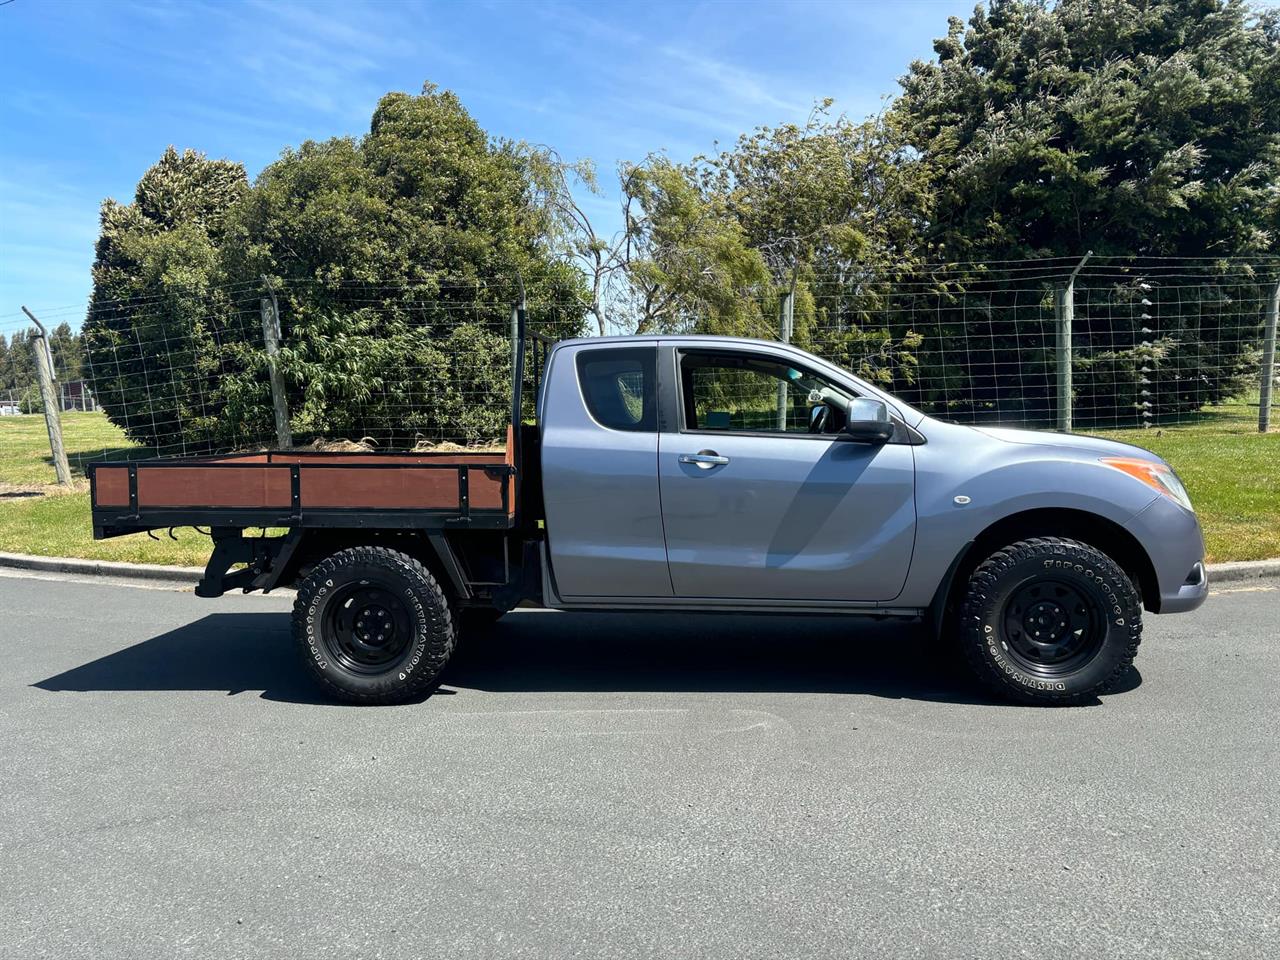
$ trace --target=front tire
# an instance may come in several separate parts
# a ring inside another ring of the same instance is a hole
[[[363,546],[342,550],[319,563],[299,586],[293,612],[293,635],[309,672],[327,693],[350,702],[373,704],[397,703],[423,696],[434,687],[456,644],[456,627],[448,599],[436,579],[419,561],[401,552],[381,547]]]
[[[1116,562],[1093,546],[1068,539],[1049,537],[1023,540],[997,551],[980,564],[970,577],[959,619],[961,641],[967,660],[981,680],[1001,695],[1023,703],[1061,705],[1088,703],[1115,686],[1132,665],[1141,637],[1141,600],[1136,588]]]

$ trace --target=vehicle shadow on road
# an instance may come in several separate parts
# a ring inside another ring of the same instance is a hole
[[[744,692],[861,694],[888,698],[971,704],[996,702],[972,679],[958,656],[920,625],[830,617],[518,612],[465,638],[443,676],[438,694],[465,695],[468,690],[499,692]],[[215,614],[34,684],[47,691],[225,690],[229,694],[261,690],[263,698],[296,703],[329,703],[305,675],[291,638],[287,613],[233,613]],[[1133,669],[1117,693],[1138,686],[1142,677]]]
[[[230,695],[261,690],[269,698],[296,702],[327,703],[303,671],[290,636],[290,617],[284,613],[217,613],[37,682],[32,686],[49,691],[152,691],[203,690],[224,691]]]

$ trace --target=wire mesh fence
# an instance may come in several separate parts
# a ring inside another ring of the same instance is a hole
[[[44,325],[81,321],[53,357],[59,381],[78,382],[140,455],[185,455],[260,449],[276,445],[275,402],[284,404],[294,444],[392,449],[491,444],[503,437],[509,419],[512,310],[521,293],[516,285],[325,283],[268,287],[246,283],[43,312]],[[961,421],[1051,427],[1058,419],[1060,300],[1056,295],[1074,263],[1054,260],[1003,264],[925,265],[907,276],[806,277],[792,337],[793,343],[862,376],[931,414]],[[1075,280],[1071,339],[1071,409],[1077,429],[1140,427],[1202,420],[1229,406],[1257,409],[1266,316],[1280,278],[1279,259],[1262,263],[1109,260],[1096,261]],[[0,316],[0,404],[6,414],[38,413],[31,337],[25,317]],[[549,340],[588,335],[584,304],[533,300],[528,305],[529,331]],[[776,339],[777,300],[767,292],[743,291],[756,307],[733,332]],[[691,309],[672,332],[719,332],[714,319]],[[263,323],[276,314],[280,329],[279,351],[269,356]],[[271,365],[280,372],[284,397],[272,396]],[[541,377],[536,356],[525,369],[530,387]],[[74,452],[83,460],[103,452],[81,447]]]
[[[1264,315],[1276,281],[1251,268],[1202,268],[1180,263],[1143,268],[1099,265],[1075,280],[1070,354],[1072,423],[1082,428],[1101,429],[1185,422],[1205,416],[1205,409],[1228,400],[1245,401],[1258,390]],[[807,344],[815,353],[833,358],[929,413],[966,422],[998,422],[1023,426],[1052,426],[1058,421],[1057,387],[1060,369],[1056,353],[1062,317],[1057,297],[1072,264],[985,268],[982,274],[957,279],[942,273],[924,280],[893,284],[883,297],[885,305],[860,316],[853,339],[832,323],[820,325]]]

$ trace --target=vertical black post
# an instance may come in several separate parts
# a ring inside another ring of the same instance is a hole
[[[512,433],[512,457],[516,472],[515,481],[515,511],[518,520],[520,497],[520,474],[523,466],[522,455],[522,422],[525,343],[527,328],[527,313],[524,298],[513,309],[513,340],[511,429]]]
[[[301,521],[300,488],[300,463],[294,463],[289,466],[291,495],[290,517],[291,521]],[[268,459],[270,463],[270,453]]]

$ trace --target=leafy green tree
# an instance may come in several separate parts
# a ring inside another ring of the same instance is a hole
[[[82,378],[83,352],[79,334],[71,329],[70,323],[64,322],[56,326],[50,333],[49,337],[55,375],[61,381],[74,381]]]
[[[7,338],[0,333],[0,392],[7,392],[14,389],[15,371],[13,365],[14,361],[10,350]]]
[[[84,371],[106,415],[133,441],[165,451],[176,452],[220,443],[226,434],[222,377],[225,343],[244,340],[244,332],[231,309],[219,260],[219,245],[225,234],[227,216],[249,188],[242,165],[170,147],[140,180],[132,204],[104,200],[93,271],[94,289],[83,331]]]
[[[884,318],[890,295],[920,255],[920,227],[929,213],[931,198],[920,159],[903,150],[891,121],[880,118],[858,123],[844,116],[831,117],[829,100],[819,104],[805,124],[763,128],[740,138],[735,147],[702,162],[702,176],[726,195],[753,248],[759,250],[769,266],[777,289],[794,296],[795,340],[884,385],[914,378],[917,336],[910,328],[892,332]]]
[[[428,84],[421,95],[388,94],[378,104],[367,136],[305,143],[265,169],[235,216],[233,235],[224,252],[228,273],[243,277],[266,276],[277,293],[285,329],[281,365],[289,384],[294,430],[303,435],[363,437],[397,445],[438,438],[478,440],[500,436],[508,417],[509,309],[523,287],[537,320],[556,325],[558,336],[580,333],[584,305],[581,274],[554,254],[547,240],[549,215],[537,199],[529,155],[520,145],[490,139],[453,94]],[[261,362],[229,385],[237,417],[257,419],[262,434],[271,416]]]
[[[1239,0],[1066,0],[1053,4],[1025,0],[994,0],[986,11],[979,5],[968,26],[952,16],[947,37],[935,42],[936,61],[912,64],[895,108],[912,146],[935,162],[937,203],[931,231],[948,257],[971,259],[1097,254],[1180,256],[1244,255],[1271,252],[1280,223],[1275,187],[1280,176],[1280,22],[1274,12],[1254,14]]]
[[[8,389],[22,391],[37,385],[37,376],[32,329],[20,329],[12,334],[9,347],[10,369]]]
[[[768,272],[759,254],[748,246],[742,231],[724,207],[723,199],[703,191],[691,168],[675,164],[658,153],[639,163],[622,163],[619,172],[624,228],[610,238],[600,234],[574,192],[574,187],[599,196],[600,190],[594,167],[589,161],[564,162],[552,150],[525,146],[540,202],[547,213],[549,242],[565,261],[574,264],[585,277],[584,307],[600,335],[700,329],[759,333],[759,308],[751,291],[768,283]]]
[[[259,312],[260,297],[275,296],[284,330],[279,364],[286,381],[295,438],[364,438],[400,447],[422,439],[482,440],[502,435],[508,411],[509,306],[524,291],[536,321],[569,335],[582,331],[582,276],[552,248],[546,205],[539,203],[531,153],[521,145],[489,138],[453,95],[428,85],[420,96],[390,93],[377,105],[367,136],[303,143],[266,168],[250,187],[240,165],[171,150],[141,179],[134,204],[104,203],[93,299],[85,329],[86,368],[101,403],[132,439],[170,451],[264,443],[275,434]]]
[[[950,17],[947,36],[935,42],[936,59],[911,65],[892,115],[907,144],[926,166],[936,199],[926,238],[948,261],[991,261],[1039,257],[1076,258],[1091,250],[1101,257],[1246,257],[1274,252],[1280,218],[1280,17],[1232,0],[995,0],[964,22]],[[1167,291],[1137,277],[1093,294],[1106,311],[1076,310],[1076,345],[1083,357],[1077,403],[1110,417],[1131,415],[1141,401],[1136,392],[1143,366],[1159,414],[1188,410],[1240,388],[1239,371],[1247,368],[1248,329],[1240,329],[1239,299],[1259,294],[1206,282],[1200,290]],[[997,403],[1011,390],[1036,390],[1027,382],[952,368],[946,382],[982,404]],[[944,342],[929,364],[946,352],[963,356],[964,317],[944,312]],[[982,322],[1013,331],[1011,304],[987,298]],[[1011,335],[993,345],[1035,362],[1035,353]],[[1201,302],[1193,316],[1179,308],[1177,297]],[[1046,403],[1052,387],[1046,382],[1038,386]]]
[[[626,298],[618,303],[635,332],[681,331],[760,336],[765,330],[761,300],[771,296],[769,272],[761,255],[750,244],[741,224],[730,212],[724,194],[704,188],[694,168],[678,165],[655,155],[642,164],[623,169],[623,180],[627,202],[626,246],[629,286]]]
[[[805,124],[760,128],[739,138],[733,147],[680,166],[660,156],[624,171],[624,190],[638,212],[627,224],[640,253],[627,264],[637,298],[645,305],[638,327],[673,324],[708,332],[776,336],[783,295],[793,296],[794,340],[881,382],[914,377],[913,347],[919,338],[910,330],[892,333],[879,316],[895,281],[907,273],[916,255],[921,222],[928,210],[928,193],[920,162],[898,146],[892,131],[881,119],[861,123],[829,115],[830,101],[823,101]]]
[[[4,336],[0,334],[0,402],[16,401],[20,413],[38,413],[42,409],[37,381],[34,352],[34,328],[23,328],[14,331],[7,343]]]

